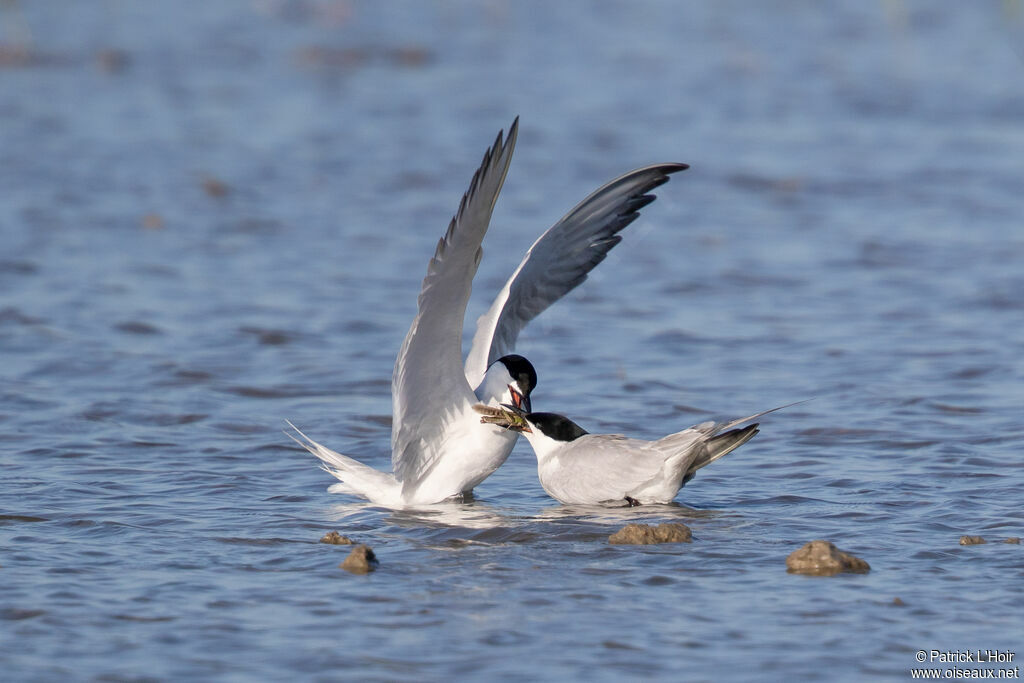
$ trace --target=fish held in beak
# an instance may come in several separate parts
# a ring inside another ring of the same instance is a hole
[[[530,432],[531,430],[522,413],[519,409],[511,405],[504,405],[500,407],[493,407],[481,404],[475,404],[472,409],[481,415],[480,422],[484,424],[493,424],[512,431],[521,432]]]

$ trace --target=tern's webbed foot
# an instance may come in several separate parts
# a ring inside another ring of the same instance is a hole
[[[625,500],[629,507],[634,507],[642,505],[639,501],[629,496],[625,496]]]

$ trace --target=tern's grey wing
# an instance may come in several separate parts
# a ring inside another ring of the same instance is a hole
[[[507,281],[487,312],[479,318],[471,349],[465,364],[466,377],[471,386],[478,386],[490,364],[512,351],[519,333],[527,323],[586,279],[588,274],[621,239],[619,232],[638,217],[640,209],[655,200],[655,196],[646,193],[669,180],[668,175],[688,168],[687,164],[671,163],[648,166],[632,171],[599,188],[543,234],[530,248],[511,278]]]
[[[620,435],[600,435],[588,434],[575,439],[558,455],[559,469],[544,483],[546,488],[556,488],[565,494],[565,498],[598,502],[623,500],[627,494],[658,475],[666,459],[665,455],[652,448],[652,442],[627,438]]]
[[[758,432],[756,424],[744,429],[732,430],[739,425],[750,422],[764,415],[805,402],[811,399],[806,399],[763,411],[756,414],[722,423],[705,422],[690,429],[699,430],[705,435],[708,447],[702,449],[698,456],[689,467],[686,481],[693,477],[695,472],[727,454],[753,437]]]
[[[392,441],[392,463],[396,477],[406,486],[411,486],[428,472],[441,454],[444,444],[440,437],[460,400],[473,401],[472,390],[465,380],[462,368],[461,345],[463,321],[473,279],[482,254],[481,244],[488,227],[491,214],[507,172],[517,136],[518,116],[510,128],[507,140],[499,133],[493,146],[488,150],[443,238],[439,242],[429,265],[418,300],[418,311],[406,336],[396,361],[392,384],[393,412]]]

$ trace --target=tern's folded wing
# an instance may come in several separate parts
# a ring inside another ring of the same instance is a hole
[[[572,441],[558,457],[559,468],[549,473],[543,483],[544,488],[560,499],[583,503],[588,502],[597,503],[623,500],[627,494],[657,476],[664,464],[665,456],[650,447],[651,442],[604,434],[606,435],[584,435]]]

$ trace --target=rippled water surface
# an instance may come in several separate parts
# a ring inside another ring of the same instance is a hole
[[[844,2],[825,8],[803,3],[392,3],[269,0],[208,3],[4,2],[0,11],[0,661],[13,680],[503,679],[682,680],[908,679],[918,650],[1006,649],[1024,658],[1024,548],[998,541],[1024,534],[1024,32],[1021,3]],[[672,178],[587,283],[526,329],[519,347],[541,373],[533,404],[570,415],[587,428],[653,438],[713,417],[739,416],[799,399],[814,400],[764,418],[761,435],[687,484],[675,505],[619,510],[564,508],[543,494],[525,441],[469,504],[393,512],[325,491],[332,480],[280,432],[287,417],[321,442],[384,469],[389,462],[391,364],[412,317],[425,266],[487,144],[520,113],[519,145],[487,241],[468,320],[474,320],[538,234],[596,186],[628,169],[657,161],[687,161],[693,168]],[[820,537],[869,561],[871,573],[819,579],[786,574],[786,555]],[[692,545],[610,546],[606,536],[629,521],[682,521],[694,529]],[[382,564],[376,573],[355,577],[337,568],[347,550],[316,542],[333,529],[373,546]],[[962,534],[986,536],[988,545],[959,546]]]

